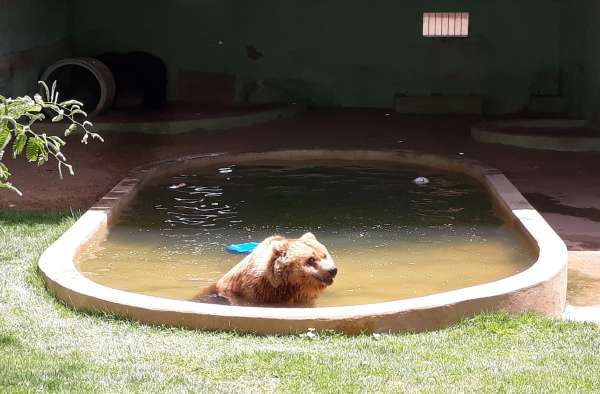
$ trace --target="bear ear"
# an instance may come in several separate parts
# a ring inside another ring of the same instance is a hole
[[[315,240],[316,242],[316,237],[311,232],[307,232],[299,239],[304,240]]]
[[[263,268],[265,276],[273,287],[279,287],[283,282],[283,272],[287,261],[286,257],[289,240],[279,237],[274,239],[269,239],[268,243],[266,243],[260,252],[260,258]]]

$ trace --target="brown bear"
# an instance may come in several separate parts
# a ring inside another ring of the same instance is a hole
[[[315,237],[312,233],[307,233],[298,239],[289,239],[279,236],[273,236],[266,239],[257,246],[252,253],[247,256],[227,273],[216,283],[195,297],[195,301],[203,302],[224,303],[232,305],[278,305],[282,306],[301,305],[312,305],[314,301],[327,286],[331,285],[337,273],[337,269],[329,252]]]

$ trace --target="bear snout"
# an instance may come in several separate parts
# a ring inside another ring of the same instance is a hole
[[[321,281],[327,285],[331,285],[338,272],[338,269],[329,258],[328,261],[322,262],[318,273],[318,277]]]

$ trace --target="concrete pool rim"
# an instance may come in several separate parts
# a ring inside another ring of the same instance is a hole
[[[574,152],[600,151],[600,133],[596,136],[581,136],[565,134],[551,135],[540,134],[535,130],[547,128],[561,130],[575,130],[587,127],[591,128],[591,124],[586,120],[564,119],[523,119],[508,121],[491,121],[475,124],[471,129],[471,137],[477,141],[485,143],[492,143],[529,149]],[[516,133],[509,130],[515,127],[529,129]]]
[[[104,312],[149,324],[178,326],[192,328],[245,331],[263,334],[282,334],[303,332],[311,328],[319,330],[334,330],[352,334],[358,333],[410,331],[414,332],[442,328],[483,311],[502,310],[515,313],[529,311],[552,317],[559,317],[564,311],[566,299],[567,263],[567,251],[564,243],[500,171],[460,156],[447,157],[408,151],[326,150],[287,150],[281,151],[231,154],[219,153],[188,156],[154,163],[135,169],[79,218],[76,223],[45,251],[39,261],[39,269],[48,289],[59,299],[71,306],[85,311]],[[85,277],[77,270],[76,261],[79,254],[86,245],[104,237],[122,210],[136,195],[146,182],[157,177],[195,167],[265,161],[294,161],[327,160],[347,162],[375,162],[418,165],[465,173],[477,179],[483,186],[507,222],[515,225],[538,252],[538,258],[529,268],[515,275],[496,281],[422,297],[366,305],[308,308],[274,308],[213,305],[155,297],[113,289],[96,283]]]

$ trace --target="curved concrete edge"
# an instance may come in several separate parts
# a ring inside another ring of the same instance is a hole
[[[527,127],[532,129],[545,127],[576,128],[587,126],[587,121],[581,120],[549,120],[530,120],[487,122],[474,125],[471,129],[471,137],[478,141],[485,143],[494,143],[531,149],[565,151],[600,151],[600,137],[554,136],[543,135],[506,133],[502,131],[503,128],[514,127]]]
[[[100,311],[150,324],[219,330],[235,330],[266,334],[303,332],[310,328],[341,331],[350,334],[377,332],[420,331],[442,328],[483,311],[503,310],[513,312],[533,311],[546,316],[561,317],[565,307],[567,275],[567,251],[564,243],[510,182],[499,171],[465,159],[453,159],[404,151],[342,151],[311,150],[307,151],[284,151],[261,153],[199,155],[164,161],[135,169],[85,214],[41,255],[39,268],[49,290],[67,304],[85,311]],[[519,228],[538,252],[538,259],[530,268],[516,275],[494,282],[418,298],[358,306],[310,308],[273,308],[212,305],[154,297],[117,290],[97,284],[84,277],[76,268],[76,259],[83,248],[91,242],[96,242],[107,234],[108,229],[121,210],[148,180],[194,167],[238,163],[274,161],[305,162],[312,160],[332,160],[352,163],[371,162],[414,164],[467,173],[482,182],[501,213],[514,225]]]
[[[134,122],[104,122],[100,121],[95,124],[96,129],[106,132],[134,132],[156,134],[179,134],[197,130],[202,130],[213,131],[253,125],[279,119],[288,118],[294,116],[305,109],[300,105],[292,104],[276,108],[258,110],[249,113],[211,118],[195,119],[189,119],[162,121]]]

